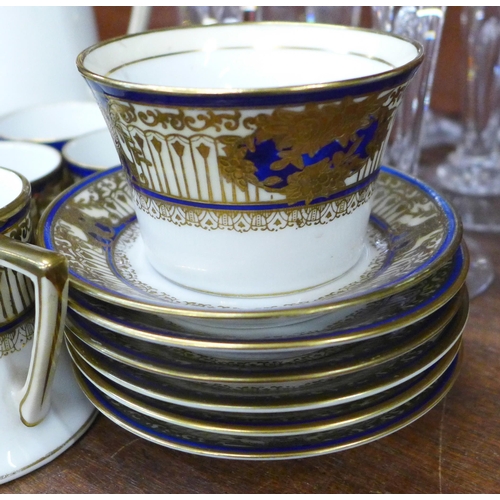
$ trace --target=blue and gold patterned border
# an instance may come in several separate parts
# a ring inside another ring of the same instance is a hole
[[[378,223],[386,226],[385,230],[389,236],[390,245],[382,266],[369,271],[370,276],[362,277],[361,282],[330,294],[327,289],[324,296],[316,300],[298,305],[269,308],[219,308],[198,303],[203,299],[198,298],[196,303],[170,297],[163,293],[153,293],[131,286],[120,273],[134,270],[123,269],[117,273],[113,259],[115,240],[136,220],[126,178],[121,169],[115,169],[92,176],[63,193],[45,212],[39,225],[38,244],[68,256],[70,267],[70,279],[75,288],[110,303],[148,312],[210,318],[242,318],[273,317],[324,312],[378,299],[409,288],[432,274],[451,258],[461,242],[462,227],[456,212],[443,198],[422,182],[390,169],[384,168],[377,182],[377,187],[373,195],[373,211]]]

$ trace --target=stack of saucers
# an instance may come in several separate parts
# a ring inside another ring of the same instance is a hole
[[[110,419],[136,435],[168,447],[207,456],[246,459],[302,458],[342,450],[384,437],[418,419],[442,399],[455,381],[460,365],[462,333],[467,319],[469,303],[464,283],[469,262],[460,223],[453,208],[427,185],[392,169],[383,168],[377,182],[369,230],[361,260],[346,274],[323,287],[287,295],[257,298],[222,297],[189,290],[168,281],[153,270],[146,259],[124,172],[119,168],[91,176],[63,193],[46,211],[39,226],[39,244],[64,254],[69,261],[71,280],[66,338],[81,388],[97,408]]]

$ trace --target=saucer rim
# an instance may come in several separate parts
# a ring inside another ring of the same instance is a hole
[[[202,416],[184,416],[175,413],[175,409],[171,410],[163,410],[154,405],[162,403],[145,396],[146,399],[151,399],[151,404],[135,398],[133,394],[128,394],[120,387],[101,375],[88,364],[81,366],[75,362],[78,374],[87,379],[87,383],[94,386],[109,397],[123,405],[148,416],[171,424],[212,433],[251,436],[277,436],[300,435],[337,429],[372,418],[377,417],[405,403],[422,393],[440,378],[445,373],[462,350],[462,343],[458,342],[448,353],[422,373],[422,379],[415,381],[412,378],[410,386],[384,400],[362,409],[348,412],[340,416],[323,416],[319,419],[303,417],[303,421],[296,423],[284,423],[278,417],[275,422],[268,422],[263,425],[259,423],[255,424],[232,423],[229,419],[223,423],[211,421]],[[199,410],[190,408],[195,414]],[[76,380],[80,383],[78,375]],[[226,417],[230,419],[232,415]]]
[[[269,370],[265,367],[254,372],[236,368],[231,369],[231,365],[243,365],[245,361],[220,359],[221,367],[210,370],[209,361],[194,361],[189,368],[170,366],[164,363],[149,363],[147,358],[120,351],[121,346],[116,347],[109,344],[104,344],[104,340],[95,340],[93,333],[86,326],[93,327],[93,323],[89,325],[76,324],[69,314],[64,335],[76,338],[92,349],[99,352],[109,358],[142,371],[149,372],[157,375],[184,380],[204,381],[222,383],[278,383],[288,381],[310,381],[356,373],[365,369],[371,368],[394,359],[408,352],[439,335],[468,304],[467,290],[464,288],[444,305],[439,315],[428,324],[418,326],[418,331],[413,334],[411,340],[401,340],[397,345],[378,352],[376,356],[366,354],[356,358],[349,366],[334,366],[326,360],[322,360],[315,366],[309,367],[305,370],[298,367],[290,367],[279,370]],[[107,336],[105,330],[101,336]],[[224,367],[228,365],[229,370]]]
[[[393,177],[398,177],[420,190],[428,199],[432,200],[449,222],[449,228],[439,249],[434,253],[431,261],[412,271],[412,275],[393,284],[383,285],[376,289],[365,293],[355,293],[343,299],[329,299],[291,306],[282,306],[265,309],[237,309],[211,310],[179,306],[174,304],[163,304],[147,302],[134,298],[117,296],[110,290],[99,289],[76,276],[70,270],[69,277],[71,286],[83,293],[108,303],[139,311],[156,314],[165,314],[174,316],[209,319],[253,319],[297,316],[323,313],[376,300],[402,291],[420,282],[435,271],[450,259],[462,241],[463,229],[462,221],[454,208],[445,197],[423,181],[391,167],[382,166],[379,171]],[[120,173],[124,170],[119,166],[89,176],[64,191],[54,199],[40,217],[35,236],[37,244],[50,250],[57,250],[52,246],[51,231],[54,217],[66,200],[100,179]]]
[[[24,453],[13,462],[5,458],[5,452],[10,455],[9,448],[0,449],[4,454],[1,458],[6,462],[1,468],[5,470],[0,472],[0,485],[10,482],[35,471],[55,460],[62,454],[71,448],[90,428],[99,414],[98,410],[85,396],[83,391],[78,398],[76,391],[80,394],[80,388],[74,372],[74,364],[65,345],[62,345],[54,382],[59,385],[58,393],[62,398],[52,402],[48,414],[39,424],[32,427],[27,427],[19,420],[16,425],[23,427],[21,433],[18,426],[9,430],[16,436],[15,447],[21,450],[31,449],[31,443],[38,438],[39,442],[30,453]],[[75,414],[71,420],[72,408],[78,408],[79,414],[75,421]],[[33,345],[29,345],[23,349],[30,349]],[[64,400],[71,406],[65,406]],[[68,377],[72,379],[68,385]],[[29,344],[33,344],[32,339]]]
[[[154,443],[169,448],[198,455],[219,458],[253,460],[272,460],[313,457],[346,450],[375,441],[391,434],[409,425],[433,409],[448,393],[454,385],[461,371],[463,363],[463,344],[454,360],[455,364],[446,379],[444,375],[438,381],[442,382],[429,399],[416,408],[412,408],[402,417],[394,419],[393,423],[369,434],[363,433],[357,439],[345,440],[341,443],[327,445],[320,443],[315,446],[311,445],[308,450],[294,451],[285,451],[271,452],[267,451],[241,452],[219,449],[208,451],[201,448],[194,443],[181,445],[165,438],[155,437],[145,425],[138,422],[133,425],[116,415],[116,411],[106,410],[105,406],[93,395],[87,396],[101,413],[119,426],[135,435]]]
[[[117,372],[117,368],[112,368],[100,366],[99,361],[90,360],[74,346],[72,352],[77,354],[78,358],[83,362],[90,365],[103,376],[130,390],[142,393],[147,396],[182,406],[210,410],[208,409],[230,412],[245,412],[260,413],[271,412],[284,413],[292,411],[307,410],[341,404],[382,392],[417,376],[442,358],[462,340],[469,313],[469,305],[459,310],[452,322],[456,321],[455,325],[447,325],[448,330],[454,327],[452,332],[448,332],[445,346],[439,341],[412,363],[411,367],[402,368],[398,370],[399,375],[396,380],[387,378],[364,386],[362,391],[359,387],[347,394],[321,394],[310,397],[305,394],[295,394],[291,397],[279,401],[272,397],[267,401],[255,403],[251,403],[234,399],[234,394],[230,396],[226,394],[223,402],[215,389],[208,384],[208,393],[185,394],[185,389],[174,388],[168,395],[163,388],[158,389],[141,387],[141,382],[132,382],[123,379],[121,374]],[[101,363],[111,362],[119,363],[96,351]],[[201,384],[195,391],[202,391],[205,384]],[[66,344],[70,343],[70,339],[65,336]],[[233,386],[233,393],[237,389]],[[183,394],[175,394],[176,391]]]
[[[454,259],[457,253],[461,252],[462,262],[454,280],[445,292],[441,294],[426,305],[411,313],[382,325],[367,325],[353,332],[347,332],[341,335],[324,333],[319,337],[313,332],[305,338],[295,337],[270,339],[220,339],[189,330],[179,324],[175,324],[175,329],[165,330],[166,334],[149,331],[145,331],[145,321],[135,327],[124,324],[121,320],[114,317],[112,309],[109,315],[105,316],[84,306],[70,293],[68,299],[69,309],[89,321],[114,332],[136,340],[174,347],[215,351],[224,351],[235,350],[239,352],[252,351],[260,352],[281,351],[298,351],[311,348],[327,347],[387,334],[421,320],[431,315],[451,301],[464,287],[469,265],[470,257],[466,246],[463,242],[450,260]],[[84,298],[101,302],[101,299],[86,296],[78,291]],[[135,312],[146,315],[144,311],[135,311],[124,308],[128,313]]]

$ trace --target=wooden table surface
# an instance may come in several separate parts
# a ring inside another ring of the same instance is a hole
[[[1,493],[289,493],[500,493],[500,280],[496,279],[487,291],[471,302],[470,318],[464,333],[464,358],[460,375],[446,398],[428,413],[406,428],[372,443],[343,452],[306,459],[278,461],[237,461],[202,457],[168,449],[137,437],[100,415],[85,435],[69,449],[50,463],[26,476],[0,486]],[[476,234],[476,238],[492,258],[496,271],[500,275],[500,234]]]

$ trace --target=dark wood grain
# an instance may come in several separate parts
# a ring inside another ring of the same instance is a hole
[[[99,416],[88,432],[72,447],[52,462],[30,474],[0,487],[1,493],[290,493],[500,493],[500,280],[496,279],[486,293],[472,300],[470,316],[464,335],[465,350],[462,370],[452,390],[442,402],[420,419],[396,433],[370,444],[339,453],[306,459],[268,462],[236,461],[201,457],[171,450],[138,438],[114,424],[104,416]],[[460,55],[456,34],[457,8],[452,8],[452,25],[445,36],[445,54],[438,75],[436,100],[446,112],[457,112],[457,85],[453,86],[453,67]],[[96,10],[103,37],[115,36],[125,29],[129,7],[98,7]],[[500,274],[500,235],[481,234],[476,237],[491,255],[496,271]]]

